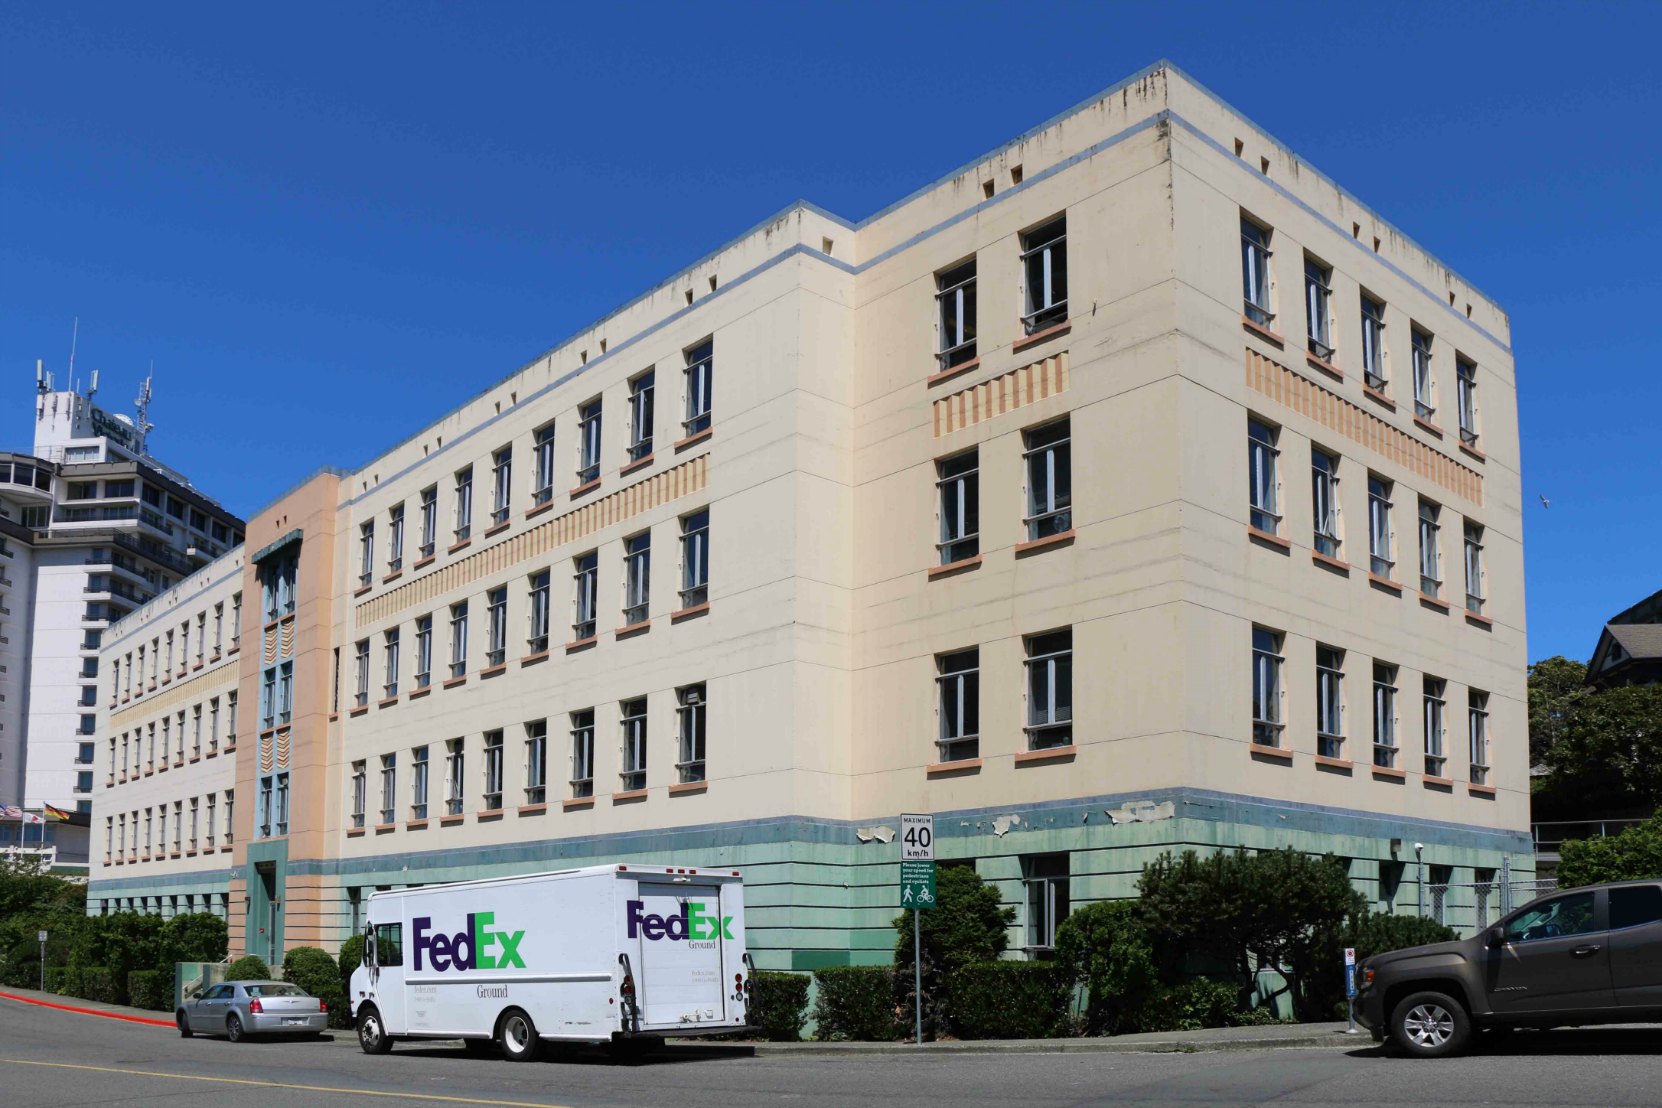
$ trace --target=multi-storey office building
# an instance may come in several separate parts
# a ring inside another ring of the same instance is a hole
[[[652,290],[353,473],[323,473],[251,520],[244,593],[262,596],[262,649],[242,653],[242,699],[261,703],[259,766],[239,760],[237,847],[224,877],[251,950],[338,939],[356,926],[364,890],[604,860],[654,859],[745,868],[751,945],[764,965],[800,968],[890,956],[898,812],[934,811],[941,856],[979,869],[1021,907],[1017,946],[1043,950],[1072,902],[1131,895],[1142,864],[1166,848],[1286,845],[1348,857],[1357,886],[1392,904],[1420,842],[1433,883],[1485,884],[1508,863],[1529,870],[1518,446],[1508,320],[1501,310],[1355,199],[1170,66],[1162,63],[856,225],[799,203]],[[1465,926],[1486,909],[1471,890],[1440,902]],[[93,904],[136,891],[100,870]]]

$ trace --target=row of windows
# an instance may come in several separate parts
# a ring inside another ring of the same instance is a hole
[[[216,915],[223,919],[229,919],[229,893],[189,893],[117,898],[97,899],[98,915],[108,915],[128,912],[158,915],[166,920],[176,915],[203,913]]]
[[[1072,629],[1062,628],[1023,637],[1026,707],[1024,724],[1025,750],[1044,750],[1072,745]],[[946,762],[974,759],[980,756],[980,647],[974,646],[935,655],[938,760]]]
[[[1023,277],[1021,321],[1025,334],[1030,335],[1065,322],[1068,317],[1068,295],[1066,218],[1063,214],[1021,234],[1019,241]],[[977,259],[972,256],[935,274],[938,321],[938,366],[942,372],[970,363],[977,358]]]
[[[681,442],[711,429],[714,357],[713,340],[707,338],[683,350]],[[654,366],[628,380],[626,446],[627,464],[641,462],[655,454],[656,384]],[[578,491],[599,481],[603,459],[604,399],[598,396],[577,406],[575,478]],[[551,421],[532,432],[530,498],[534,507],[552,502],[555,484],[555,422]],[[511,442],[491,452],[491,526],[506,524],[512,514],[514,493],[514,446]],[[470,540],[474,524],[474,467],[470,464],[451,475],[452,545]],[[439,486],[433,484],[419,493],[419,559],[436,555],[439,525]],[[400,572],[405,560],[405,505],[399,502],[387,511],[386,573]],[[376,570],[376,519],[359,524],[359,583],[365,588],[372,583]]]
[[[224,650],[237,648],[240,642],[242,594],[238,592],[231,597],[229,611],[225,602],[214,603],[211,613],[206,609],[182,621],[177,628],[153,636],[148,644],[142,644],[113,661],[111,669],[111,700],[144,693],[146,676],[150,687],[155,687],[161,679],[184,674],[192,663],[202,665],[211,657],[218,657]]]
[[[222,794],[214,793],[137,809],[106,818],[105,863],[119,859],[129,862],[160,860],[171,854],[228,849],[233,843],[234,789],[226,789]]]
[[[1072,529],[1070,420],[1064,418],[1023,432],[1026,485],[1022,521],[1029,542],[1064,533]],[[937,562],[948,566],[980,555],[979,448],[973,448],[936,461],[938,529]]]
[[[1286,537],[1281,490],[1280,428],[1256,416],[1248,417],[1249,522],[1254,529],[1273,536]],[[1341,456],[1312,443],[1310,450],[1312,499],[1311,541],[1313,549],[1327,557],[1343,561],[1345,540],[1340,498]],[[1368,548],[1370,573],[1389,582],[1396,582],[1397,548],[1395,521],[1396,483],[1368,470]],[[1443,600],[1446,587],[1442,548],[1443,506],[1420,495],[1417,499],[1418,574],[1419,592],[1430,599]],[[1462,525],[1465,608],[1481,616],[1485,605],[1484,526],[1467,518]]]
[[[1287,689],[1283,651],[1284,632],[1256,625],[1252,632],[1252,742],[1258,746],[1284,749]],[[1317,643],[1313,685],[1316,713],[1317,754],[1323,758],[1353,760],[1348,753],[1347,652],[1341,648]],[[1371,665],[1370,712],[1372,765],[1382,769],[1400,770],[1399,670],[1395,664],[1376,658]],[[1420,692],[1420,734],[1424,776],[1448,780],[1447,679],[1428,674],[1422,676]],[[1491,750],[1488,723],[1488,692],[1468,687],[1466,698],[1467,752],[1470,784],[1485,786],[1491,783]]]
[[[109,784],[183,764],[186,758],[188,736],[191,760],[235,750],[237,734],[238,692],[231,690],[220,696],[215,696],[107,739]]]
[[[1267,225],[1243,212],[1240,218],[1244,314],[1253,324],[1272,330],[1276,319],[1271,243],[1274,231]],[[1336,325],[1332,292],[1332,267],[1306,252],[1303,257],[1304,307],[1309,353],[1329,365],[1337,359]],[[1391,395],[1384,301],[1364,290],[1360,293],[1357,314],[1364,382],[1368,389],[1384,397]],[[1416,417],[1429,423],[1436,417],[1438,392],[1433,353],[1435,338],[1430,330],[1414,322],[1409,323],[1412,391]],[[1455,352],[1456,403],[1461,440],[1474,448],[1479,438],[1476,365],[1471,357]]]

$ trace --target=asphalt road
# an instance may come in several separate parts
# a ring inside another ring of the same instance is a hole
[[[563,1052],[551,1060],[525,1065],[466,1057],[458,1045],[398,1046],[390,1056],[366,1057],[344,1032],[334,1041],[232,1043],[200,1038],[184,1040],[167,1030],[0,1001],[0,1105],[256,1105],[267,1108],[367,1105],[663,1106],[667,1108],[748,1108],[786,1103],[811,1108],[881,1105],[957,1108],[1099,1105],[1246,1105],[1341,1106],[1546,1105],[1650,1108],[1662,1101],[1662,1029],[1528,1033],[1466,1058],[1430,1063],[1389,1057],[1367,1045],[1222,1053],[751,1057],[736,1049],[714,1048],[677,1060],[616,1061],[600,1052]]]

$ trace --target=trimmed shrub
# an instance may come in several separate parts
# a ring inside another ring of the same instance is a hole
[[[967,965],[998,960],[1008,947],[1008,930],[1015,921],[1015,909],[1003,905],[998,890],[984,881],[970,866],[950,866],[937,871],[937,908],[922,912],[921,937],[924,1034],[935,1035],[946,1029],[952,974]],[[904,912],[896,918],[895,1005],[909,1013],[914,1007],[913,913]]]
[[[1067,1034],[1067,1019],[1073,984],[1070,972],[1049,962],[997,961],[964,966],[955,971],[949,981],[951,1002],[950,1019],[952,1030],[962,1039],[1027,1039],[1057,1037]]]
[[[344,1029],[352,1026],[352,1003],[351,978],[354,971],[361,965],[365,944],[362,934],[354,934],[342,942],[338,959],[338,970],[342,993],[345,1000],[338,1014],[331,1008],[331,1026]]]
[[[161,926],[162,963],[185,962],[219,962],[225,958],[228,948],[227,922],[213,913],[191,913],[177,915],[169,919]]]
[[[346,994],[341,985],[338,961],[319,948],[302,946],[288,950],[283,965],[283,980],[299,986],[311,995],[317,997],[328,1006],[331,1023],[335,1023],[339,1014],[346,1009]]]
[[[116,1004],[125,1003],[125,987],[118,987],[115,976],[110,967],[104,966],[88,966],[81,969],[78,995],[87,1000]]]
[[[268,966],[263,959],[255,955],[247,955],[232,962],[228,968],[224,979],[228,981],[253,980],[270,980],[271,976]]]
[[[1145,1001],[1137,1015],[1139,1030],[1153,1032],[1177,1031],[1230,1026],[1236,1023],[1239,1015],[1240,989],[1234,982],[1200,976],[1177,985],[1156,988]]]
[[[776,1042],[800,1042],[805,1021],[810,982],[809,975],[795,973],[759,971],[751,976],[748,1012],[749,1022],[761,1029],[766,1040]]]
[[[130,1005],[154,1011],[169,1012],[173,1010],[173,995],[174,973],[171,967],[167,970],[143,970],[131,971],[128,976],[127,989]]]
[[[825,1041],[896,1041],[904,1035],[905,1029],[897,1014],[895,968],[888,966],[856,966],[852,967],[830,967],[813,971],[818,993],[812,1015],[817,1025],[816,1038]]]
[[[66,996],[67,992],[65,988],[66,976],[69,972],[68,967],[48,967],[45,972],[45,991]]]
[[[1276,1014],[1275,1010],[1268,1004],[1236,1013],[1232,1020],[1232,1026],[1259,1026],[1294,1022],[1289,1019],[1284,1019]]]
[[[1154,944],[1139,906],[1133,901],[1093,903],[1076,909],[1059,925],[1056,934],[1056,965],[1086,988],[1085,1033],[1092,1035],[1117,1034],[1135,1030],[1139,1011],[1158,983]]]

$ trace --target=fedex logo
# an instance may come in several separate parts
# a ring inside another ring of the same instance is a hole
[[[419,917],[412,920],[413,932],[414,970],[424,970],[424,955],[434,971],[485,969],[526,968],[518,949],[525,931],[510,932],[493,930],[494,912],[479,912],[466,915],[466,929],[451,935],[432,933],[432,917]]]
[[[735,938],[730,929],[733,917],[708,914],[702,904],[689,900],[682,903],[679,914],[666,917],[644,911],[644,902],[630,899],[627,903],[627,933],[629,938],[643,937],[648,940],[669,939],[673,941],[708,941],[720,938],[731,940]]]

